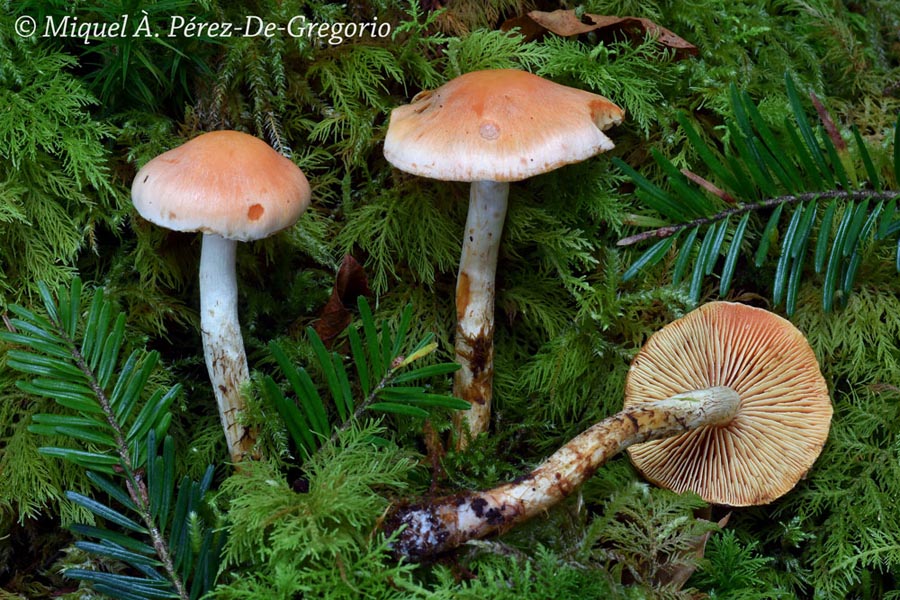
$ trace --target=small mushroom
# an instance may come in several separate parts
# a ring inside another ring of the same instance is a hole
[[[251,452],[255,442],[253,432],[240,421],[244,407],[239,387],[250,378],[238,318],[235,262],[237,241],[259,240],[293,225],[309,204],[310,188],[305,176],[296,165],[256,137],[236,131],[216,131],[203,134],[151,160],[137,173],[132,186],[132,201],[141,216],[157,225],[176,231],[203,232],[200,267],[201,327],[205,358],[231,458],[237,463]]]
[[[544,511],[575,490],[610,458],[627,447],[638,467],[654,481],[680,492],[691,489],[709,502],[739,506],[768,503],[790,490],[812,465],[827,439],[832,409],[826,385],[812,351],[802,334],[786,320],[764,310],[733,303],[715,302],[702,307],[655,333],[635,359],[626,381],[627,399],[625,409],[593,426],[562,447],[528,475],[488,491],[464,492],[427,502],[398,508],[387,520],[389,530],[403,528],[394,547],[397,553],[415,560],[449,550],[465,542],[503,530]]]
[[[409,104],[393,110],[383,150],[388,161],[403,171],[440,180],[471,182],[470,203],[464,235],[456,292],[457,329],[455,349],[457,362],[462,366],[455,376],[454,395],[470,402],[471,408],[456,415],[457,448],[465,447],[469,437],[488,430],[492,394],[495,275],[510,182],[522,180],[612,149],[614,144],[602,131],[621,122],[624,114],[620,108],[602,96],[556,84],[526,72],[514,70],[491,70],[466,73],[435,90],[418,93]]]

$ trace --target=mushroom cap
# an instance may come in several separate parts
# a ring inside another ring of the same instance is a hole
[[[424,91],[415,96],[412,103],[393,109],[384,146],[384,154],[388,161],[403,171],[435,179],[453,181],[517,181],[579,161],[613,148],[613,143],[602,131],[623,121],[624,111],[602,96],[554,83],[527,72],[515,70],[486,70],[467,73],[432,91]]]
[[[708,502],[733,506],[765,504],[788,492],[806,473],[820,453],[828,435],[832,411],[828,389],[813,352],[802,333],[788,321],[766,310],[729,302],[710,302],[655,333],[634,359],[626,380],[625,405],[629,406],[665,398],[683,392],[715,386],[728,386],[740,395],[738,414],[725,426],[707,426],[673,437],[639,444],[627,449],[632,461],[648,480],[677,492],[694,491]]]
[[[311,193],[309,183],[299,167],[261,140],[248,134],[235,131],[213,131],[201,135],[152,159],[139,170],[132,185],[132,199],[135,207],[142,217],[160,226],[177,231],[213,233],[229,239],[246,241],[264,238],[294,224],[309,204]]]

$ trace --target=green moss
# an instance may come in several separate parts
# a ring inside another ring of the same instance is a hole
[[[342,254],[352,254],[366,267],[377,319],[394,319],[409,301],[415,306],[410,336],[434,333],[440,361],[453,356],[455,282],[468,186],[408,176],[391,168],[380,153],[390,110],[464,72],[482,68],[522,68],[608,97],[626,109],[626,122],[610,132],[619,156],[657,184],[666,181],[650,150],[713,180],[673,116],[682,110],[702,138],[718,145],[733,118],[727,89],[733,82],[758,105],[763,120],[781,137],[789,110],[783,74],[822,99],[849,140],[851,123],[859,127],[883,181],[894,188],[893,131],[899,104],[900,45],[896,44],[897,3],[784,2],[650,2],[590,0],[578,8],[590,13],[647,17],[697,45],[698,55],[678,60],[651,40],[599,36],[523,38],[497,29],[520,8],[508,0],[446,2],[441,12],[427,2],[267,0],[241,4],[209,0],[203,3],[145,2],[155,20],[179,10],[199,19],[241,21],[248,13],[279,24],[300,13],[310,20],[390,22],[393,36],[332,45],[284,36],[203,40],[83,43],[13,37],[13,23],[20,14],[62,12],[68,4],[32,2],[2,8],[0,19],[0,304],[35,305],[35,282],[65,282],[74,272],[99,283],[127,312],[130,339],[161,351],[163,367],[153,385],[182,383],[186,389],[170,430],[179,448],[178,472],[198,477],[207,461],[222,461],[224,448],[200,349],[197,289],[198,235],[167,233],[133,214],[126,191],[137,168],[156,155],[204,130],[227,127],[251,132],[292,157],[311,179],[315,202],[297,226],[266,241],[240,247],[241,320],[256,378],[248,391],[270,460],[220,481],[219,508],[231,534],[217,598],[359,597],[675,598],[703,592],[715,598],[891,597],[900,570],[900,525],[891,506],[900,490],[896,429],[900,382],[900,278],[895,267],[896,236],[863,249],[856,285],[829,314],[820,309],[823,278],[807,263],[793,321],[808,337],[835,398],[835,427],[821,459],[795,490],[772,506],[736,511],[724,532],[712,532],[701,562],[687,543],[711,528],[695,516],[697,500],[647,488],[625,459],[613,460],[565,505],[504,536],[466,548],[437,565],[414,566],[394,560],[377,524],[391,503],[470,486],[486,486],[521,475],[586,426],[618,410],[629,362],[650,334],[693,307],[687,285],[670,285],[674,252],[659,267],[622,282],[633,255],[615,242],[653,220],[606,155],[513,185],[499,264],[496,307],[495,413],[491,433],[465,452],[443,455],[443,470],[434,467],[420,421],[399,416],[351,430],[337,446],[301,465],[291,456],[282,425],[261,399],[258,382],[278,372],[265,346],[282,339],[295,363],[308,366],[313,351],[302,334],[328,300]],[[48,442],[27,431],[30,415],[49,407],[15,389],[15,375],[0,364],[0,540],[22,522],[68,523],[86,516],[62,499],[65,488],[94,494],[83,473],[35,452]],[[729,299],[765,304],[771,298],[775,261],[755,269],[742,257]],[[0,571],[0,594],[47,594],[60,580],[44,572],[23,583]],[[676,563],[699,572],[678,590],[661,576]],[[77,2],[84,20],[129,7]],[[717,295],[714,275],[697,289],[700,302]],[[49,546],[70,543],[36,528],[27,530]],[[443,433],[449,419],[441,414],[430,426]],[[377,433],[390,443],[376,448],[366,436]],[[350,355],[342,336],[334,349]]]
[[[411,565],[398,564],[390,557],[387,540],[375,529],[388,504],[384,495],[405,490],[413,462],[408,454],[397,448],[377,448],[370,442],[371,436],[384,434],[384,429],[370,424],[349,430],[337,444],[327,446],[304,466],[302,473],[293,483],[271,464],[263,463],[248,465],[223,483],[220,500],[229,513],[231,535],[226,548],[224,565],[231,574],[225,576],[215,594],[216,598],[288,598],[300,594],[316,597],[349,598],[362,593],[371,598],[417,597],[426,595],[425,590],[413,582]]]

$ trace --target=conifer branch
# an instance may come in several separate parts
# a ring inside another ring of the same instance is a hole
[[[343,365],[344,357],[328,350],[316,330],[308,327],[308,334],[316,360],[323,372],[336,414],[330,416],[324,400],[306,370],[295,365],[278,343],[270,342],[269,348],[295,393],[296,402],[287,398],[269,375],[263,381],[262,392],[280,414],[296,446],[311,458],[325,446],[333,446],[341,434],[349,430],[365,411],[384,412],[427,419],[430,409],[464,410],[470,406],[467,402],[452,396],[431,392],[422,380],[455,372],[460,366],[455,363],[440,363],[408,370],[403,369],[432,353],[438,346],[431,333],[406,352],[410,324],[413,317],[412,305],[407,304],[393,333],[384,321],[379,332],[373,314],[364,296],[360,295],[357,300],[361,323],[360,329],[350,328],[348,332],[352,361],[358,376],[357,382],[351,381]],[[360,401],[356,400],[352,391],[359,383]]]
[[[355,422],[358,422],[362,415],[377,399],[377,393],[381,390],[388,386],[393,378],[393,368],[381,380],[371,391],[367,397],[359,405],[354,411],[351,417],[343,422],[340,426],[336,428],[329,440],[328,444],[334,444],[343,432],[347,431]]]
[[[658,151],[650,150],[654,160],[664,173],[668,186],[660,187],[619,159],[612,160],[634,182],[639,201],[671,224],[621,239],[616,245],[626,246],[647,240],[657,240],[639,255],[623,275],[623,282],[677,252],[671,279],[675,285],[688,280],[691,301],[698,302],[703,292],[705,278],[716,272],[719,280],[718,293],[723,296],[730,290],[753,212],[773,207],[757,240],[752,263],[759,269],[774,248],[777,256],[772,285],[773,305],[784,303],[788,316],[797,308],[800,286],[809,265],[806,258],[811,249],[813,270],[822,276],[822,305],[825,311],[846,303],[863,259],[863,247],[870,240],[880,241],[900,231],[896,202],[900,196],[896,184],[900,177],[900,121],[894,126],[893,173],[882,172],[875,166],[887,156],[873,154],[856,127],[851,127],[854,153],[820,99],[810,94],[820,125],[811,124],[805,105],[790,75],[785,75],[785,85],[793,120],[787,118],[783,130],[772,129],[749,93],[732,84],[729,95],[734,118],[726,124],[729,134],[719,149],[708,142],[682,112],[676,116],[689,143],[711,175],[722,185],[721,189],[704,178],[678,168]],[[728,202],[733,198],[764,198],[725,208],[713,198]],[[900,249],[898,245],[896,269],[900,272]],[[809,242],[816,227],[815,243]]]
[[[204,525],[204,498],[214,475],[210,466],[199,484],[184,476],[176,491],[174,440],[166,435],[160,456],[156,436],[165,432],[172,416],[168,409],[181,386],[154,391],[135,416],[131,416],[156,365],[158,353],[134,350],[124,362],[120,362],[120,349],[125,336],[125,314],[112,315],[111,303],[103,298],[102,288],[95,291],[90,309],[83,314],[81,302],[82,283],[77,277],[68,288],[61,285],[55,299],[46,283],[37,283],[46,309],[44,316],[17,305],[9,307],[16,318],[6,320],[7,331],[0,330],[0,340],[32,350],[9,349],[7,366],[34,378],[16,383],[23,391],[50,398],[76,414],[35,414],[28,430],[38,434],[66,436],[90,444],[84,449],[49,447],[39,449],[40,453],[65,459],[87,469],[87,479],[134,515],[127,515],[103,502],[70,490],[65,494],[70,501],[109,523],[138,534],[141,540],[107,528],[76,524],[73,530],[98,541],[77,541],[74,545],[100,558],[125,562],[144,576],[74,568],[64,570],[67,578],[91,582],[97,592],[117,598],[149,598],[168,597],[188,600],[207,591],[214,585],[224,536]],[[121,482],[106,479],[103,474],[120,476]]]
[[[767,199],[757,203],[749,203],[736,206],[706,217],[702,217],[686,222],[645,231],[622,239],[617,242],[617,246],[629,246],[650,239],[668,238],[677,233],[684,230],[719,222],[731,216],[738,215],[786,204],[791,205],[819,200],[840,200],[854,202],[866,200],[889,201],[900,197],[900,191],[875,192],[871,190],[846,191],[842,190],[831,190],[823,192],[810,192],[793,195],[785,195]]]
[[[143,478],[133,470],[133,463],[124,432],[117,420],[109,399],[93,371],[89,366],[73,340],[69,338],[64,328],[60,323],[53,323],[57,334],[69,347],[76,365],[86,378],[99,403],[108,423],[113,430],[117,451],[123,464],[123,470],[126,477],[126,488],[130,498],[135,504],[142,520],[148,531],[155,549],[180,599],[189,600],[185,587],[175,567],[167,541],[162,534],[151,513],[149,503],[150,496],[148,487]]]

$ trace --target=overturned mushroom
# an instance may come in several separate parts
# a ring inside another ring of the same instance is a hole
[[[487,491],[462,493],[396,509],[387,522],[392,531],[404,526],[395,545],[396,553],[416,559],[447,551],[467,541],[501,531],[544,511],[571,493],[611,457],[629,446],[633,457],[648,455],[652,458],[637,465],[653,480],[664,484],[668,480],[649,467],[675,473],[676,491],[693,490],[710,502],[739,506],[769,502],[790,490],[812,465],[827,437],[832,410],[826,386],[813,353],[802,334],[787,321],[764,310],[726,302],[716,302],[704,306],[654,334],[634,361],[626,385],[630,397],[623,411],[596,424],[566,444],[532,472],[515,481]],[[661,459],[658,446],[677,449]]]
[[[393,110],[384,146],[384,155],[395,167],[410,173],[446,181],[463,181],[472,183],[456,291],[457,328],[455,357],[462,367],[455,376],[454,395],[471,402],[471,408],[454,416],[458,447],[464,447],[468,437],[487,431],[492,396],[494,305],[494,286],[498,253],[507,207],[509,182],[522,180],[612,149],[614,144],[602,131],[621,122],[624,112],[604,97],[551,82],[526,72],[511,70],[492,70],[467,73],[432,91],[420,92],[409,104]]]
[[[701,428],[678,436],[629,447],[628,452],[634,464],[648,480],[677,492],[692,490],[708,502],[733,506],[767,504],[792,489],[819,456],[828,434],[832,413],[828,390],[813,352],[801,332],[788,321],[768,311],[736,303],[716,302],[706,305],[655,333],[635,358],[626,381],[625,408],[637,407],[669,396],[686,387],[727,386],[741,397],[740,411],[726,426]]]
[[[263,141],[250,135],[234,131],[216,131],[203,134],[149,161],[137,174],[132,186],[133,203],[142,217],[160,226],[177,231],[203,232],[200,267],[201,327],[205,358],[231,458],[237,462],[250,452],[255,442],[253,432],[241,423],[240,414],[244,407],[239,385],[249,380],[249,371],[238,319],[235,263],[237,242],[265,238],[294,224],[309,204],[310,187],[303,173],[293,162],[279,154]]]

